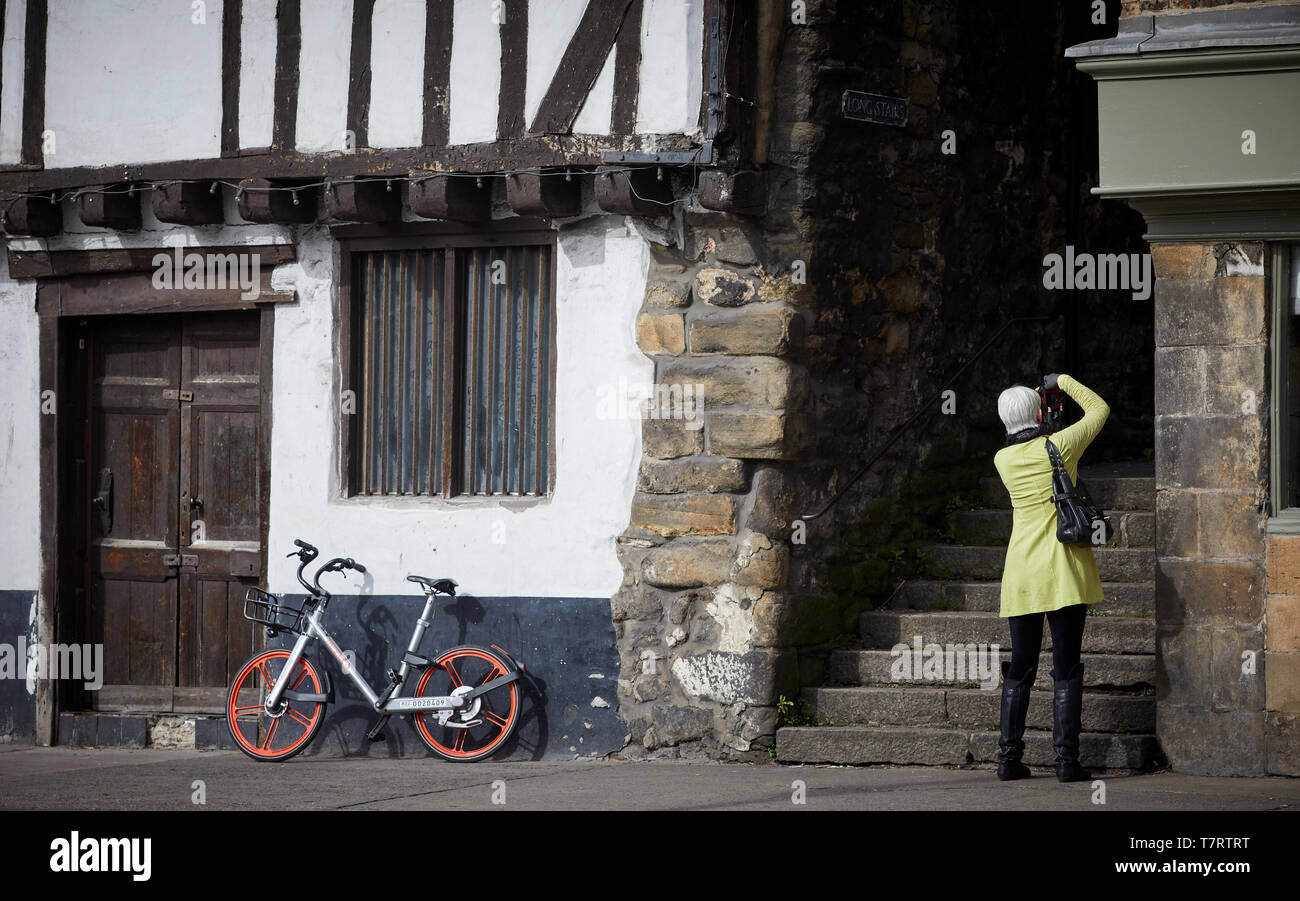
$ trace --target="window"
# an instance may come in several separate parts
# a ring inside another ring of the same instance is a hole
[[[1272,249],[1273,320],[1271,332],[1271,383],[1274,387],[1270,410],[1272,423],[1271,448],[1272,515],[1300,526],[1300,244],[1275,244]]]
[[[344,473],[349,496],[544,496],[551,489],[554,410],[555,317],[553,236],[546,231],[477,237],[447,234],[395,240],[365,239],[343,241],[345,281],[342,287],[344,384],[354,405],[344,416]]]

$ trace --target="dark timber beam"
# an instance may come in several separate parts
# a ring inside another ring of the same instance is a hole
[[[708,170],[700,174],[698,198],[700,205],[708,209],[743,215],[760,215],[765,211],[766,201],[765,180],[760,172],[750,170],[731,173],[727,173],[717,170]]]
[[[410,182],[408,199],[411,212],[425,218],[475,222],[489,220],[491,215],[491,185],[485,181],[480,188],[475,178],[462,176],[436,175]]]
[[[423,129],[422,142],[427,147],[445,147],[449,139],[449,94],[453,7],[451,3],[429,2],[426,6],[426,28],[424,68],[423,115]]]
[[[326,218],[358,222],[388,222],[400,220],[401,202],[400,182],[373,180],[346,180],[329,182],[324,189]]]
[[[525,130],[525,95],[527,76],[527,53],[529,13],[529,0],[510,0],[494,8],[493,15],[503,16],[504,20],[500,22],[500,40],[501,46],[497,136],[499,141],[522,136]]]
[[[595,195],[598,206],[608,212],[629,215],[663,216],[671,213],[672,193],[669,177],[656,166],[626,170],[598,170],[595,179]]]
[[[563,169],[553,168],[537,172],[511,173],[506,178],[507,201],[514,212],[521,216],[533,216],[549,218],[576,216],[581,210],[581,191],[580,174],[570,174]]]
[[[93,187],[77,196],[75,202],[79,218],[86,226],[101,227],[122,230],[138,230],[142,225],[141,197],[128,182]]]
[[[294,182],[253,178],[240,180],[237,205],[239,214],[246,221],[268,224],[310,223],[316,219],[316,188],[303,188],[296,191],[267,189],[274,188],[294,187]]]
[[[11,235],[46,237],[58,234],[62,227],[62,216],[60,206],[50,200],[47,195],[19,196],[4,207],[4,230]],[[23,277],[10,271],[11,277]]]
[[[242,36],[242,0],[222,0],[222,52],[221,65],[222,99],[221,151],[223,155],[237,153],[240,147],[239,126],[239,109],[240,77],[242,62],[241,40]]]
[[[24,41],[24,76],[22,120],[22,140],[20,158],[23,164],[43,164],[43,139],[45,107],[47,0],[28,0],[26,7],[26,17]]]
[[[368,147],[368,126],[371,95],[371,71],[372,25],[375,0],[354,0],[350,52],[349,83],[346,118],[347,128],[355,137],[354,147]]]
[[[296,145],[296,129],[297,103],[300,73],[299,68],[301,49],[301,17],[300,0],[279,0],[277,7],[277,40],[273,108],[273,131],[272,146],[279,150],[292,150]]]
[[[223,222],[223,200],[219,183],[213,182],[176,182],[156,187],[152,193],[152,210],[156,218],[163,222],[187,225],[198,225],[217,224]]]
[[[641,57],[641,25],[644,0],[633,0],[616,40],[613,105],[611,120],[611,131],[615,134],[635,134]]]
[[[570,41],[542,100],[529,130],[529,134],[570,133],[575,119],[614,46],[633,0],[590,0]],[[505,85],[503,81],[502,94],[504,103]]]

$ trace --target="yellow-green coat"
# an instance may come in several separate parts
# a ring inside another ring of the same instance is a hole
[[[1048,611],[1080,603],[1091,605],[1102,601],[1102,588],[1092,546],[1062,544],[1056,537],[1057,515],[1052,493],[1052,470],[1046,449],[1046,437],[1040,436],[999,450],[993,461],[1013,503],[1013,527],[1007,551],[1001,585],[1001,618]],[[1050,436],[1060,452],[1072,482],[1076,483],[1080,457],[1102,428],[1110,409],[1101,397],[1068,375],[1059,375],[1058,386],[1081,406],[1085,416],[1078,422]]]

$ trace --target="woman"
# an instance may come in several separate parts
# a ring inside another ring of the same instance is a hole
[[[1083,672],[1080,656],[1087,607],[1102,600],[1101,585],[1092,546],[1063,544],[1056,538],[1057,514],[1052,491],[1052,468],[1046,448],[1046,431],[1042,428],[1041,395],[1026,386],[1014,386],[1002,392],[997,407],[1007,433],[1006,443],[993,460],[1013,502],[1013,525],[1001,585],[1000,616],[1008,619],[1012,641],[1011,661],[1002,663],[1001,733],[997,775],[1003,781],[1028,777],[1030,773],[1022,761],[1027,708],[1041,650],[1044,614],[1051,629],[1053,648],[1053,739],[1059,782],[1088,780],[1090,774],[1078,764]],[[1075,484],[1080,456],[1100,431],[1110,411],[1103,399],[1070,376],[1053,374],[1044,378],[1044,389],[1060,388],[1085,410],[1082,420],[1050,436]]]

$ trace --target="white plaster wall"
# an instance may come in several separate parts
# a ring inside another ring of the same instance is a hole
[[[301,7],[301,47],[296,128],[296,148],[302,152],[326,152],[342,150],[346,121],[352,21],[352,0],[304,0]]]
[[[240,46],[241,57],[239,95],[239,138],[241,148],[261,148],[270,146],[273,134],[275,62],[277,40],[276,17],[277,0],[243,0]]]
[[[612,49],[599,75],[574,121],[572,131],[576,134],[592,134],[609,135],[611,128],[614,87],[614,70],[617,51]]]
[[[587,0],[548,0],[543,11],[534,4],[530,4],[527,41],[527,70],[525,100],[525,120],[531,128],[538,108],[586,8]]]
[[[369,114],[369,145],[373,147],[413,147],[422,144],[423,118],[423,69],[426,13],[424,0],[377,0],[372,19],[371,68],[371,94]]]
[[[15,164],[21,161],[21,152],[25,53],[26,0],[11,0],[6,4],[2,54],[0,56],[0,164]]]
[[[616,386],[621,376],[631,386],[653,381],[653,365],[635,346],[634,321],[643,296],[649,256],[647,241],[626,227],[621,217],[598,217],[560,231],[557,272],[556,478],[551,497],[542,501],[502,502],[484,500],[340,498],[338,474],[338,375],[334,353],[334,250],[327,236],[315,232],[300,245],[299,263],[282,271],[298,288],[300,304],[276,308],[269,582],[271,591],[299,591],[294,575],[296,561],[283,557],[299,537],[320,547],[324,555],[352,556],[370,569],[366,576],[332,577],[340,593],[417,594],[404,577],[411,573],[457,579],[464,592],[481,596],[608,597],[622,580],[614,539],[627,526],[640,452],[640,424],[634,413],[623,419],[597,417],[601,385]],[[493,543],[494,529],[505,541]]]
[[[702,0],[645,0],[641,31],[642,57],[637,112],[637,133],[694,133],[699,131],[704,31]]]
[[[37,590],[40,576],[39,463],[39,416],[40,396],[38,360],[38,325],[35,310],[35,281],[19,282],[9,279],[7,254],[0,253],[0,360],[0,510],[5,511],[0,518],[0,590]]]
[[[453,30],[449,82],[449,145],[495,141],[499,103],[501,47],[499,25],[493,21],[492,4],[487,0],[455,0],[453,11]],[[510,12],[506,3],[506,16]]]
[[[46,128],[55,132],[56,152],[45,159],[47,168],[218,157],[220,153],[221,92],[221,4],[207,3],[205,24],[193,23],[190,3],[171,0],[49,0],[47,37]]]

